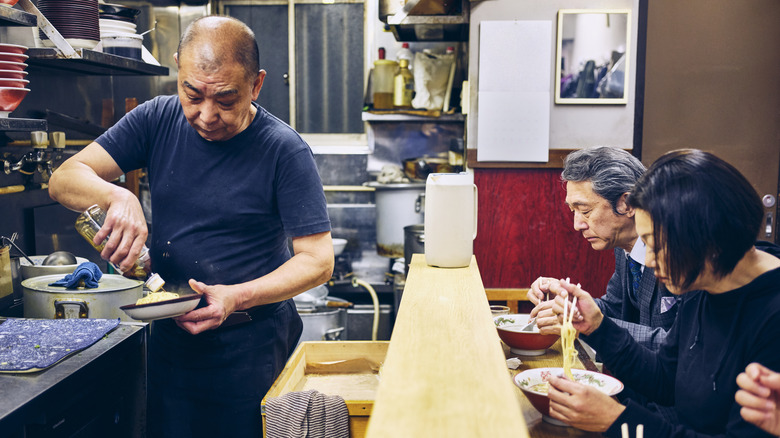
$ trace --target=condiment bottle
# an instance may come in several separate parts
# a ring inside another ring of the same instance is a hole
[[[393,104],[395,108],[412,108],[412,100],[414,88],[414,79],[412,74],[408,68],[408,59],[402,59],[398,62],[400,67],[394,78]]]
[[[385,59],[385,49],[380,46],[378,54],[379,58],[374,63],[372,83],[373,105],[374,109],[393,109],[393,99],[394,75],[398,66],[397,62]]]
[[[99,244],[94,244],[94,238],[105,222],[106,216],[106,212],[98,205],[96,204],[91,206],[79,215],[75,223],[75,227],[79,234],[87,240],[97,251],[102,252],[109,237]],[[128,277],[146,280],[146,285],[149,290],[156,292],[161,289],[165,282],[158,274],[151,272],[151,263],[148,248],[144,245],[139,256],[134,265],[128,272],[123,272],[118,265],[109,261],[112,267],[118,272]]]
[[[400,60],[404,59],[408,60],[408,67],[410,71],[413,71],[414,53],[410,49],[409,42],[402,43],[402,48],[398,50],[396,54],[396,58],[400,66]]]

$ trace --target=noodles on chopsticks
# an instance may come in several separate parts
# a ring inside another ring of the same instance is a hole
[[[561,337],[563,361],[563,366],[564,374],[574,382],[574,377],[571,371],[572,366],[577,356],[577,353],[574,346],[574,341],[577,335],[577,331],[573,326],[572,321],[574,310],[576,306],[577,298],[574,296],[570,309],[567,310],[568,300],[564,300],[563,323],[561,329]]]

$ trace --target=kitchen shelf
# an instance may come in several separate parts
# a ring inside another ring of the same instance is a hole
[[[37,119],[15,118],[0,118],[0,131],[18,131],[22,132],[37,131],[47,131],[47,121],[43,119]]]
[[[86,49],[74,49],[82,57],[78,59],[60,58],[56,49],[52,48],[30,48],[27,52],[28,57],[27,62],[30,70],[40,70],[51,69],[60,72],[68,72],[89,75],[145,75],[149,76],[162,75],[168,75],[169,68],[151,64],[138,60]]]
[[[398,22],[393,15],[386,17],[387,25],[397,41],[426,42],[449,41],[468,41],[469,33],[469,5],[467,1],[461,1],[460,14],[440,15],[408,15]]]
[[[362,112],[362,120],[369,122],[462,122],[467,118],[463,113],[443,114],[437,117],[396,113],[381,114],[369,112]]]
[[[0,26],[12,26],[37,27],[37,17],[33,14],[28,13],[20,10],[7,7],[0,6]]]

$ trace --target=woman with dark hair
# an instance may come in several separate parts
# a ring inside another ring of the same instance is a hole
[[[655,162],[638,182],[627,203],[636,210],[637,233],[647,245],[646,262],[671,292],[682,297],[676,320],[659,350],[653,352],[636,343],[628,333],[602,314],[588,293],[567,282],[557,282],[550,287],[557,292],[555,310],[559,313],[568,294],[577,297],[577,313],[573,325],[602,357],[605,367],[628,386],[660,404],[674,406],[680,422],[673,424],[630,400],[623,405],[594,388],[557,377],[551,379],[549,392],[551,416],[583,429],[605,432],[606,436],[620,436],[621,425],[626,422],[632,432],[638,424],[644,425],[645,435],[655,437],[700,436],[766,436],[765,432],[744,420],[734,397],[738,389],[735,377],[751,362],[758,362],[773,370],[780,370],[780,257],[780,247],[756,240],[764,213],[758,195],[746,179],[731,165],[711,154],[697,150],[681,150],[668,153]]]

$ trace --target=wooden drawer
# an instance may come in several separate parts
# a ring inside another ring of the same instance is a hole
[[[262,418],[265,438],[266,403],[269,398],[278,397],[290,392],[314,389],[324,394],[341,396],[345,401],[349,412],[350,436],[356,438],[364,437],[369,418],[372,410],[379,381],[379,370],[385,359],[389,341],[318,341],[301,343],[290,358],[283,370],[261,402]]]

